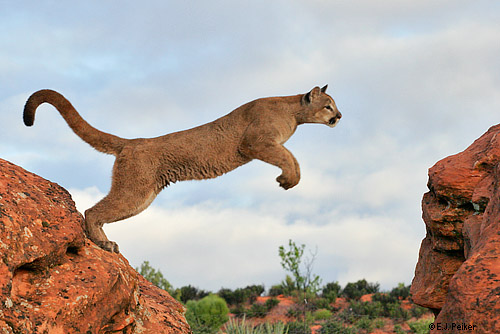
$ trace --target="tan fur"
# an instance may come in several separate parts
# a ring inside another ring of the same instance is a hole
[[[321,89],[316,87],[306,94],[292,96],[263,98],[247,103],[228,114],[214,121],[188,130],[177,132],[154,138],[124,139],[98,130],[89,125],[78,113],[68,100],[53,90],[40,90],[29,97],[24,110],[24,121],[27,126],[33,125],[36,110],[39,105],[46,102],[54,106],[78,136],[99,151],[117,156],[113,168],[111,191],[101,201],[91,208],[85,211],[86,233],[91,240],[102,248],[111,251],[118,252],[117,243],[108,240],[102,228],[104,224],[121,220],[136,215],[148,207],[160,191],[171,183],[186,180],[214,178],[230,171],[254,159],[258,159],[281,168],[282,172],[276,179],[281,187],[288,189],[296,185],[300,178],[300,170],[296,159],[283,145],[295,131],[298,125],[305,123],[319,123],[334,127],[341,117],[333,99],[325,93],[327,86]]]

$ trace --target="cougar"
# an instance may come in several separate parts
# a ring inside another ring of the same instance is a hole
[[[322,88],[315,87],[307,93],[292,96],[261,98],[245,104],[226,115],[212,122],[190,129],[152,138],[126,139],[97,130],[86,122],[64,96],[54,90],[40,90],[31,95],[26,103],[23,116],[25,125],[30,126],[34,125],[35,111],[41,103],[49,103],[57,109],[70,127],[79,137],[100,152],[115,155],[116,159],[113,167],[111,189],[105,197],[92,207],[85,211],[85,231],[89,239],[103,249],[112,252],[119,252],[118,245],[107,238],[102,228],[104,224],[126,219],[139,213],[148,207],[160,191],[170,184],[179,181],[215,178],[255,159],[261,160],[280,168],[283,172],[276,179],[280,186],[286,190],[298,184],[300,177],[299,164],[293,155],[283,145],[295,131],[298,125],[306,123],[319,123],[332,127],[336,126],[342,116],[333,99],[326,93],[327,85]]]

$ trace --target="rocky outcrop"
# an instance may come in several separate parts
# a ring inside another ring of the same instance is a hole
[[[69,193],[59,186],[8,162],[0,159],[0,333],[48,333],[53,334],[84,333],[88,334],[101,333],[191,333],[183,315],[185,309],[167,293],[148,282],[137,273],[123,256],[103,251],[85,238],[82,228],[83,217],[76,209]]]
[[[474,333],[500,333],[500,156],[500,124],[491,128],[463,152],[446,158],[435,164],[429,171],[428,192],[422,197],[423,219],[426,225],[427,233],[422,243],[411,291],[413,299],[416,303],[434,310],[437,315],[435,320],[436,328],[430,333],[443,333],[436,327],[448,325],[448,333],[463,333],[465,329],[472,329]]]

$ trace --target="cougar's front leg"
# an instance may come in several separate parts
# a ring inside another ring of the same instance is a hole
[[[240,153],[250,159],[258,159],[278,167],[282,169],[282,174],[276,178],[277,181],[282,188],[289,189],[297,185],[300,179],[300,170],[298,162],[289,150],[288,150],[282,145],[272,139],[274,137],[260,136],[245,136],[240,146]]]

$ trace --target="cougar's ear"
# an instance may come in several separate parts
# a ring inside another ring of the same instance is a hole
[[[307,105],[314,101],[316,98],[320,96],[321,92],[320,88],[318,87],[314,87],[311,91],[305,94],[302,98],[302,103]]]
[[[324,93],[325,93],[328,87],[328,84],[325,85],[325,86],[321,88],[321,92]]]

